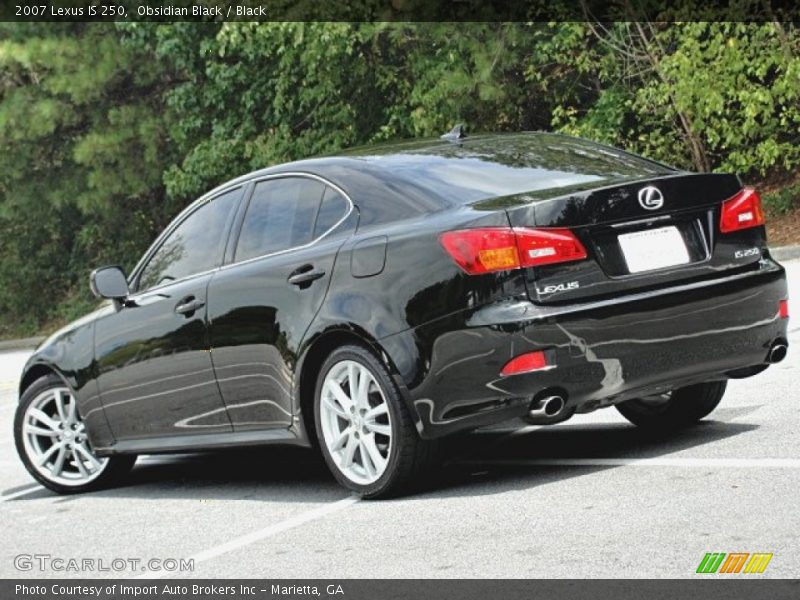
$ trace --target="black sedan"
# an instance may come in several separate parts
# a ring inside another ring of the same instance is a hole
[[[720,402],[728,379],[752,376],[785,357],[788,308],[784,269],[769,256],[760,197],[733,175],[689,173],[588,141],[547,133],[462,137],[456,133],[441,139],[371,148],[264,169],[226,183],[194,202],[162,233],[127,277],[117,266],[98,269],[90,276],[93,292],[106,300],[95,312],[61,330],[39,347],[24,369],[15,424],[16,447],[26,467],[40,483],[61,493],[107,486],[131,468],[137,455],[250,445],[287,444],[318,447],[339,483],[370,498],[398,493],[416,483],[435,460],[441,437],[519,417],[536,424],[557,423],[577,414],[612,405],[637,426],[664,431],[684,426],[707,416]]]

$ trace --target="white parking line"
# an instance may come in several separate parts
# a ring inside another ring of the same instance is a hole
[[[361,497],[353,495],[340,500],[305,512],[283,521],[232,539],[194,555],[189,558],[197,564],[236,550],[275,535],[321,518],[344,509],[358,502]],[[135,578],[140,579],[155,579],[170,575],[168,572],[149,572]]]
[[[800,459],[792,458],[691,458],[687,457],[641,458],[587,458],[552,458],[530,459],[493,459],[456,461],[452,464],[471,466],[617,466],[718,468],[722,467],[737,468],[800,468]]]
[[[33,485],[32,487],[21,490],[5,496],[0,496],[0,503],[6,502],[17,498],[22,497],[41,490],[46,489],[42,486],[38,485]]]

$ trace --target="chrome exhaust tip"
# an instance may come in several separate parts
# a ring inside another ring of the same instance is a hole
[[[774,344],[768,353],[767,362],[771,364],[777,363],[783,360],[786,356],[788,349],[787,345],[783,343],[779,342]]]
[[[565,399],[561,396],[556,395],[543,398],[537,401],[533,406],[528,413],[530,417],[557,417],[564,409],[566,404]]]

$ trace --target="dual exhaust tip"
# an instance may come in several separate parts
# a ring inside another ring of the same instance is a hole
[[[558,423],[569,419],[575,409],[567,408],[566,399],[566,395],[558,392],[555,389],[550,391],[546,391],[534,399],[531,403],[527,414],[522,418],[528,423],[534,425],[548,425]]]
[[[782,342],[776,342],[771,348],[768,353],[767,360],[768,364],[773,364],[777,363],[781,361],[785,358],[787,354],[788,348],[786,344]]]
[[[565,397],[558,395],[550,395],[542,398],[533,402],[529,411],[528,416],[532,418],[556,418],[562,413],[566,405]]]
[[[559,394],[552,394],[534,400],[531,404],[527,417],[530,422],[552,422],[556,420],[562,420],[566,406],[566,401],[565,397]],[[783,360],[787,356],[788,347],[786,343],[779,340],[774,343],[770,349],[767,356],[767,362],[771,364],[777,363]]]

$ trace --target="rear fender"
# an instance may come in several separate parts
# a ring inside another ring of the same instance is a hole
[[[295,376],[293,385],[294,397],[294,419],[293,428],[298,439],[307,441],[309,445],[315,445],[316,441],[314,433],[314,396],[317,378],[323,362],[336,348],[349,344],[356,344],[368,347],[387,369],[399,391],[400,395],[412,418],[419,433],[423,436],[423,430],[421,418],[412,400],[404,377],[398,365],[405,367],[416,362],[414,355],[415,348],[410,348],[396,340],[402,336],[392,336],[390,344],[386,347],[363,329],[353,323],[330,326],[307,337],[303,344],[295,370]]]

